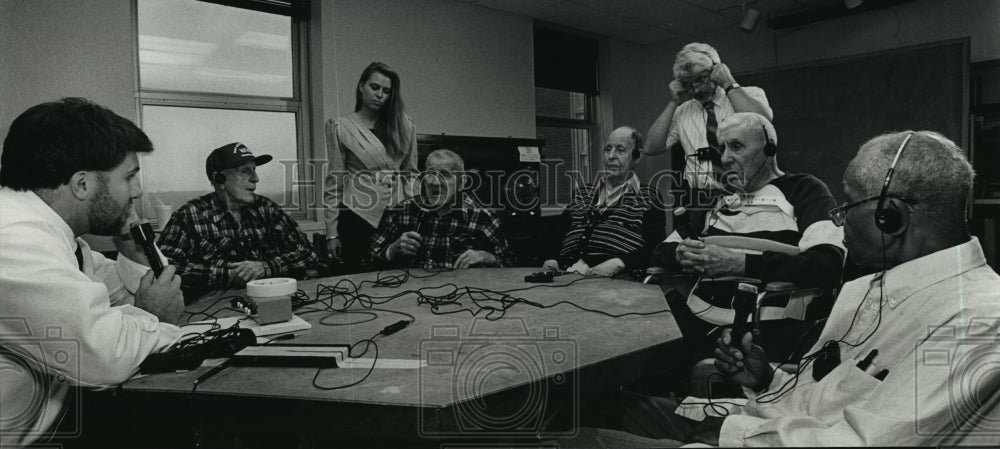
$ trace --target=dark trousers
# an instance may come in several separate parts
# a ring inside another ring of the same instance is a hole
[[[585,425],[597,425],[597,427],[582,427],[575,437],[558,441],[560,448],[590,448],[594,447],[609,448],[648,448],[675,447],[695,441],[695,437],[703,428],[702,423],[674,414],[679,402],[671,398],[646,395],[623,391],[597,406],[606,419],[591,421]]]
[[[348,208],[342,206],[339,213],[338,232],[342,247],[342,257],[344,270],[343,274],[347,274],[367,271],[362,262],[372,251],[371,244],[375,236],[376,229],[353,211]]]

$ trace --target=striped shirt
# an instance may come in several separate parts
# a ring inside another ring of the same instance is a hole
[[[747,254],[745,275],[765,282],[778,281],[794,282],[802,287],[837,287],[840,283],[845,252],[843,228],[837,226],[829,219],[828,212],[837,205],[827,186],[813,175],[786,173],[759,190],[748,195],[746,201],[736,207],[722,207],[721,200],[707,218],[702,236],[739,236],[768,240],[797,247],[800,253],[796,255],[765,251],[761,254]],[[674,256],[677,244],[683,239],[674,231],[656,250],[657,258],[664,267],[676,271],[681,269]]]
[[[679,142],[683,147],[686,157],[684,173],[686,178],[697,188],[710,188],[713,178],[713,164],[709,161],[700,161],[694,156],[698,148],[704,148],[709,146],[706,134],[706,126],[708,114],[703,105],[696,100],[691,99],[678,106],[673,116],[665,147],[668,150]],[[712,100],[717,123],[720,123],[735,112],[727,95],[721,87],[717,87],[716,94]],[[764,90],[757,87],[743,86],[742,89],[748,96],[761,104],[770,112],[770,107]]]
[[[641,268],[649,264],[649,249],[664,238],[665,230],[665,213],[659,193],[653,186],[641,186],[634,174],[625,185],[616,201],[608,204],[599,205],[601,198],[606,195],[607,187],[603,178],[595,183],[583,186],[576,191],[572,202],[563,213],[562,226],[565,230],[557,261],[564,269],[581,259],[591,267],[610,259],[619,258],[624,262],[626,269]]]

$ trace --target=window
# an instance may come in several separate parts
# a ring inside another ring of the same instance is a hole
[[[257,170],[261,180],[256,192],[274,200],[295,218],[305,218],[307,198],[302,202],[299,182],[307,168],[297,162],[309,159],[305,150],[308,133],[308,111],[302,89],[305,84],[305,20],[289,15],[262,11],[254,0],[225,2],[251,9],[191,0],[136,0],[139,74],[138,99],[141,125],[157,149],[151,154],[142,156],[142,180],[145,193],[141,211],[152,211],[152,205],[162,203],[178,207],[187,201],[210,191],[210,184],[205,173],[205,159],[213,149],[231,142],[243,142],[255,155],[270,154],[275,160]]]
[[[537,137],[545,140],[543,187],[543,205],[567,205],[571,200],[572,189],[575,183],[589,181],[591,172],[590,164],[593,140],[597,129],[594,111],[598,92],[598,48],[596,40],[536,25],[534,29],[534,49]]]
[[[545,140],[544,160],[546,176],[543,180],[543,205],[567,205],[571,200],[572,189],[576,181],[587,182],[590,178],[591,141],[594,133],[595,125],[592,115],[594,96],[578,92],[572,92],[536,87],[536,120],[537,138]]]

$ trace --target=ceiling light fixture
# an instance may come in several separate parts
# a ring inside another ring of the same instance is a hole
[[[740,28],[748,32],[754,31],[760,16],[760,11],[756,9],[751,7],[746,7],[744,4],[744,14],[742,19],[740,23]]]

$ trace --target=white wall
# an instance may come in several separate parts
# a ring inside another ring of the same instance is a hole
[[[0,105],[0,136],[6,136],[11,121],[27,108],[38,103],[68,96],[83,96],[131,120],[136,118],[134,95],[135,86],[134,41],[130,0],[2,0],[0,4],[0,91],[4,92]]]
[[[535,138],[532,19],[457,2],[442,0],[333,0],[332,7],[335,64],[335,110],[324,112],[328,118],[353,112],[356,83],[363,69],[374,60],[382,61],[395,69],[401,76],[402,93],[408,113],[415,121],[418,133]]]

